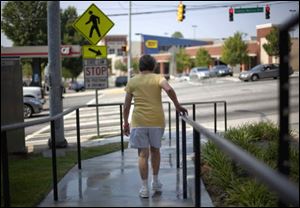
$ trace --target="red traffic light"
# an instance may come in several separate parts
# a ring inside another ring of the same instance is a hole
[[[265,19],[270,19],[270,9],[269,5],[266,5],[265,10]]]
[[[229,21],[233,21],[234,8],[233,10],[232,6],[229,10]]]

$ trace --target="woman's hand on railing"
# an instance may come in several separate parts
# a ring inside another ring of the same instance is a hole
[[[185,115],[183,116],[188,115],[188,113],[187,109],[181,106],[182,105],[177,105],[179,106],[176,106],[176,110],[179,114],[180,115]]]

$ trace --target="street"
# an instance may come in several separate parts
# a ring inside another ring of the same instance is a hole
[[[227,112],[228,128],[238,126],[248,122],[269,121],[277,123],[278,119],[279,104],[278,97],[278,80],[268,79],[270,80],[262,80],[255,82],[243,82],[235,77],[224,77],[220,78],[212,78],[195,82],[180,82],[170,81],[177,94],[178,100],[183,103],[188,102],[227,101]],[[99,108],[100,132],[100,136],[111,136],[120,134],[119,105],[116,106]],[[85,141],[91,137],[97,135],[96,112],[95,107],[91,108],[84,108],[80,111],[81,141]],[[291,87],[290,96],[290,128],[299,133],[299,77],[291,77],[290,82]],[[26,146],[46,144],[50,134],[49,125],[44,124],[37,127],[33,127],[26,129]],[[68,93],[64,95],[63,104],[65,110],[70,107],[87,103],[95,103],[95,90],[88,90],[84,92],[74,93]],[[196,120],[202,125],[213,130],[214,113],[213,104],[206,104],[204,105],[197,105],[197,115]],[[124,88],[110,88],[105,90],[99,90],[99,104],[110,103],[123,102],[125,94]],[[66,116],[64,120],[65,136],[69,143],[75,143],[76,139],[76,129],[75,113],[71,113],[70,115]],[[219,132],[224,130],[224,106],[218,103],[217,114],[218,121],[217,126]],[[45,110],[42,114],[38,114],[28,120],[44,117],[49,115],[49,111]],[[166,94],[163,91],[163,101],[170,101]],[[175,128],[174,117],[174,112],[172,115],[172,131]],[[168,118],[167,109],[167,105],[165,105],[165,110],[166,122]],[[189,115],[192,115],[191,107],[188,107]],[[166,131],[168,131],[168,125],[166,125]],[[172,109],[175,109],[172,103]]]

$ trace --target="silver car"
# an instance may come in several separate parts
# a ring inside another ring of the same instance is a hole
[[[41,112],[43,108],[43,104],[42,103],[39,99],[31,97],[25,97],[23,96],[24,113],[24,118],[28,118],[32,116],[32,114],[39,113]]]
[[[208,78],[210,77],[210,73],[208,68],[206,67],[196,67],[192,68],[189,75],[191,81],[192,80],[197,80],[201,79]]]
[[[210,72],[210,76],[213,77],[228,76],[226,75],[233,76],[233,70],[229,67],[225,65],[217,65],[213,67]]]
[[[239,76],[239,79],[245,81],[250,81],[248,80],[255,81],[256,81],[260,79],[268,78],[272,78],[277,79],[279,76],[279,65],[275,64],[261,64],[252,68],[248,71],[241,72]]]

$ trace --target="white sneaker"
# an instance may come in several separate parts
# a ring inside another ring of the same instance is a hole
[[[156,192],[160,192],[162,189],[162,183],[159,182],[161,181],[156,181],[158,182],[152,182],[152,190]]]
[[[143,186],[142,187],[139,192],[139,196],[143,198],[149,198],[149,191],[147,187]]]

